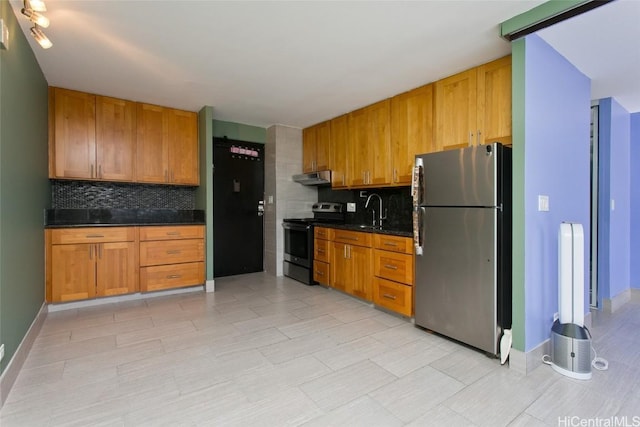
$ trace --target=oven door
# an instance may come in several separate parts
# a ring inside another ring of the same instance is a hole
[[[304,267],[311,268],[312,264],[313,246],[313,225],[301,223],[283,222],[284,234],[284,260]]]

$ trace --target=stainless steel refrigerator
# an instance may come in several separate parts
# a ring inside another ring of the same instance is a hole
[[[416,156],[412,188],[413,204],[414,239],[416,248],[415,263],[415,324],[494,355],[499,354],[499,342],[503,329],[511,329],[511,227],[512,223],[511,194],[511,148],[496,143]]]

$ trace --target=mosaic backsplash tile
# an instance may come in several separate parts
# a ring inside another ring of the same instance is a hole
[[[159,209],[170,209],[191,210],[195,209],[195,195],[197,187],[192,187],[105,182],[70,181],[52,180],[52,209],[106,209],[113,208],[134,209],[138,208]]]

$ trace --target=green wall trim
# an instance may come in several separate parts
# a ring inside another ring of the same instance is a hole
[[[540,22],[574,8],[582,4],[593,0],[551,0],[521,14],[511,18],[500,25],[500,33],[502,37],[508,34],[514,33],[529,27]]]
[[[266,129],[260,127],[238,123],[229,122],[217,120],[213,120],[213,137],[222,137],[226,136],[228,138],[247,142],[266,143]]]
[[[525,39],[520,39],[512,42],[512,124],[513,140],[512,144],[513,168],[513,189],[512,200],[513,204],[512,255],[512,334],[513,338],[512,347],[523,352],[525,351],[525,219],[525,79]]]
[[[196,209],[205,209],[206,230],[205,234],[206,250],[206,280],[213,280],[214,275],[213,256],[213,175],[212,171],[213,159],[213,107],[209,106],[204,106],[198,113],[199,138],[200,150],[200,185],[196,193]]]

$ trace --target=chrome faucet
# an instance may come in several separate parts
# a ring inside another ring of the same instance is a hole
[[[386,215],[383,215],[383,205],[382,198],[376,193],[371,193],[368,197],[365,203],[365,209],[368,208],[369,204],[371,200],[374,196],[378,198],[379,202],[378,217],[378,222],[377,226],[381,228],[382,228],[382,223],[383,219],[386,219]],[[373,227],[377,227],[376,226],[375,212],[373,212],[374,216],[373,215],[372,223]]]

